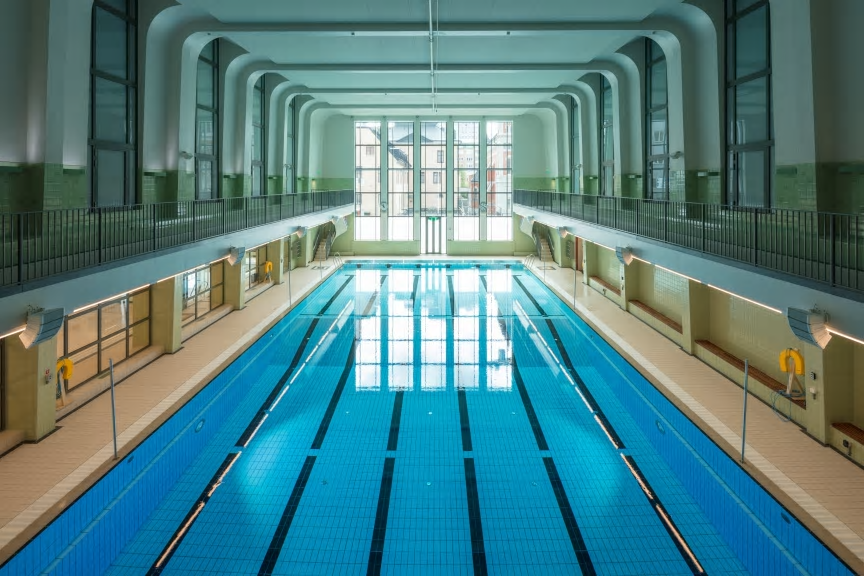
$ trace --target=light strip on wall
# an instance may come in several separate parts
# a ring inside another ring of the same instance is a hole
[[[26,325],[21,327],[13,330],[2,335],[0,335],[0,340],[1,340],[5,338],[22,332],[26,329]]]
[[[117,299],[122,298],[130,294],[149,287],[151,284],[146,284],[127,291],[104,299],[99,301],[74,310],[72,313],[75,314],[89,309],[97,306],[103,303],[111,301]]]
[[[849,340],[861,345],[864,345],[864,341],[861,340],[839,331],[835,330],[831,328],[828,328],[828,332],[832,334]]]
[[[747,298],[715,286],[713,285],[707,284],[708,287],[712,288],[732,296],[743,300],[769,310],[778,314],[784,314],[781,310],[777,309],[753,300]]]
[[[659,265],[655,265],[657,268],[676,275],[683,278],[691,281],[696,282],[701,284],[702,282],[693,278],[672,270]]]

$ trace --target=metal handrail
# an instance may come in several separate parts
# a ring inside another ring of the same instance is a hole
[[[550,253],[554,262],[556,260],[555,253],[554,244],[553,244],[551,231],[547,226],[546,231],[546,238]]]
[[[330,190],[305,193],[176,202],[0,214],[0,288],[20,286],[30,282],[185,245],[311,213],[354,203],[354,190]]]
[[[514,197],[515,204],[568,217],[705,254],[748,264],[760,268],[804,278],[864,295],[864,214],[846,214],[772,208],[746,207],[712,204],[551,192],[534,190],[515,190]]]

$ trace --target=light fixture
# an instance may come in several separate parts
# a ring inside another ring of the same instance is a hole
[[[616,256],[619,261],[626,266],[629,266],[632,262],[634,258],[632,250],[629,246],[622,247],[620,246],[616,246],[615,251]]]
[[[798,339],[823,349],[826,347],[832,336],[829,332],[825,323],[826,319],[825,313],[815,310],[804,310],[791,307],[787,309],[787,321],[792,332]]]
[[[675,151],[670,157],[677,160],[684,156],[684,153],[681,151]]]
[[[179,154],[180,158],[184,159],[185,160],[189,160],[193,157],[192,154],[186,151],[181,151]]]
[[[56,335],[62,327],[65,315],[65,308],[46,309],[36,309],[28,313],[27,322],[24,331],[18,335],[27,350],[37,344],[48,340]]]
[[[229,250],[229,254],[227,260],[230,265],[233,266],[242,261],[245,255],[246,247],[231,247]]]

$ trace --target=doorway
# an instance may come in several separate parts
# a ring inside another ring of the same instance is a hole
[[[444,219],[439,216],[424,216],[423,242],[422,251],[425,254],[443,254],[443,225]]]

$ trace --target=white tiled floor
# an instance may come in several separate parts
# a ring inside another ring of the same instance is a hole
[[[754,400],[748,408],[747,469],[860,574],[864,572],[864,471],[840,455],[805,436],[796,425],[779,421],[768,406]],[[59,422],[60,429],[39,443],[23,445],[0,459],[0,563],[112,464],[112,452],[109,396],[104,394]],[[594,290],[584,286],[576,276],[576,311],[633,363],[643,366],[641,371],[736,459],[740,448],[741,389]],[[253,299],[245,309],[234,313],[184,343],[184,347],[174,355],[166,355],[127,379],[117,389],[118,444],[124,453],[178,405],[186,395],[198,389],[230,359],[288,310],[288,286],[275,286]],[[555,269],[537,272],[562,298],[573,304],[574,270]],[[292,271],[293,299],[314,287],[322,277],[321,271],[305,268]],[[323,278],[332,271],[332,266],[323,272]]]

